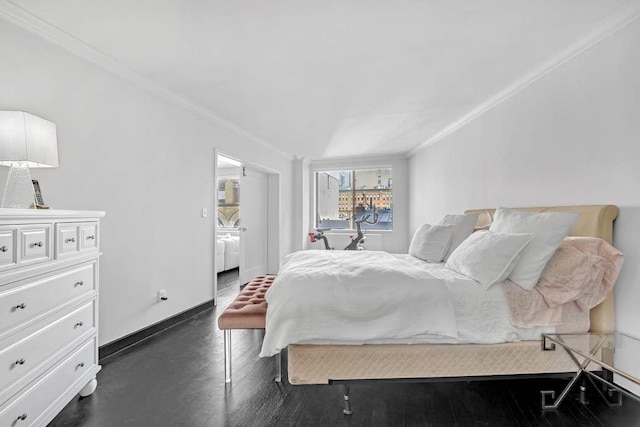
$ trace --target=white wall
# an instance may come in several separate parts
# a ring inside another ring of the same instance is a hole
[[[214,213],[214,149],[280,173],[281,197],[280,257],[290,251],[292,239],[292,192],[288,188],[291,184],[292,162],[263,146],[251,142],[213,123],[193,114],[12,25],[0,20],[0,110],[23,110],[55,122],[58,130],[60,168],[34,171],[33,176],[40,181],[45,202],[54,208],[106,210],[107,215],[102,224],[102,244],[100,308],[100,344],[104,344],[195,306],[213,298],[214,214],[205,219],[199,216],[203,207]],[[157,304],[157,290],[167,289],[169,301]]]
[[[611,203],[620,206],[620,215],[615,224],[614,244],[626,254],[626,261],[615,289],[617,326],[620,330],[640,336],[640,201],[640,48],[640,21],[636,21],[540,79],[444,139],[414,155],[410,160],[411,232],[423,222],[436,222],[444,214],[472,208],[503,206],[532,206]]]
[[[310,208],[309,205],[310,201],[309,186],[309,163],[303,157],[297,157],[294,161],[292,166],[293,172],[293,198],[294,202],[293,215],[294,226],[292,248],[294,250],[301,250],[306,247],[307,238],[307,234],[310,230],[309,215]]]
[[[319,170],[361,168],[370,168],[391,167],[393,178],[393,231],[379,230],[371,230],[367,233],[381,235],[381,241],[379,249],[392,253],[407,253],[409,244],[409,201],[408,160],[403,157],[387,157],[383,158],[343,159],[312,161],[308,169],[308,193],[306,193],[309,209],[308,216],[309,232],[315,225],[315,208],[314,191],[315,182],[314,173]],[[306,238],[305,248],[313,247]],[[331,246],[339,247],[340,242],[334,243],[330,241]],[[353,231],[345,231],[346,234],[353,234]],[[331,233],[341,233],[336,230]],[[378,249],[377,241],[374,247]]]

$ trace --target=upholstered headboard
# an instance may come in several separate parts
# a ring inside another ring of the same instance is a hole
[[[580,216],[577,222],[569,232],[569,236],[585,236],[601,238],[613,244],[613,223],[618,214],[618,208],[613,205],[581,205],[576,206],[533,207],[519,208],[514,209],[532,212],[579,212]],[[591,322],[591,331],[613,331],[615,328],[614,295],[612,291],[605,301],[592,309],[590,314]],[[490,226],[495,209],[471,209],[464,213],[478,213],[479,217],[476,226],[480,228]]]

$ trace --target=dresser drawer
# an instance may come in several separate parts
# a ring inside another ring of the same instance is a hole
[[[19,261],[21,265],[47,261],[51,259],[51,252],[50,235],[51,225],[42,225],[38,226],[21,228],[18,231],[19,235],[20,247],[21,247]]]
[[[15,266],[17,262],[17,249],[16,251],[17,243],[17,228],[0,227],[0,270],[4,270]]]
[[[0,335],[9,330],[44,315],[51,310],[77,297],[95,290],[95,262],[90,262],[54,273],[21,285],[13,287],[5,291],[0,292]]]
[[[95,372],[97,361],[95,339],[91,339],[79,349],[73,353],[58,366],[43,377],[10,404],[0,411],[0,426],[8,426],[15,427],[31,425],[35,423],[42,424],[45,420],[41,418],[47,409],[69,389],[74,383],[82,378],[84,374],[91,371]]]
[[[0,351],[0,390],[4,389],[36,369],[50,357],[70,344],[88,331],[95,327],[95,302],[92,301],[57,320],[49,323],[42,329],[30,335],[7,348]]]
[[[80,226],[80,250],[89,250],[98,248],[98,223],[88,223]]]
[[[66,254],[73,254],[78,252],[79,243],[78,228],[77,226],[71,225],[72,226],[58,224],[56,227],[56,242],[57,257],[59,258]]]

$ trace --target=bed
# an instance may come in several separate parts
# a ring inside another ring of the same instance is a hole
[[[228,232],[223,235],[218,235],[216,241],[216,258],[215,262],[216,268],[216,273],[233,269],[239,267],[239,237]]]
[[[426,380],[481,379],[575,373],[575,363],[562,351],[541,351],[540,338],[521,341],[492,344],[373,344],[360,345],[294,344],[288,346],[288,380],[292,385],[311,384],[347,384],[354,381],[383,380],[403,380],[407,381]],[[612,244],[613,223],[619,213],[617,207],[612,205],[576,206],[518,208],[529,212],[576,212],[581,215],[569,233],[570,236],[598,237]],[[590,311],[590,331],[614,331],[614,299],[612,291],[604,301]],[[486,227],[492,222],[493,209],[468,210],[467,213],[479,213],[476,228]],[[348,390],[344,397],[348,401]]]

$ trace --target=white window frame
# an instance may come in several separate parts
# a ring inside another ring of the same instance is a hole
[[[312,188],[311,187],[312,205],[312,227],[318,228],[317,217],[318,202],[317,191],[317,177],[319,172],[323,172],[366,171],[381,169],[386,169],[390,170],[392,180],[394,175],[394,167],[390,164],[380,164],[374,163],[372,164],[364,164],[356,166],[343,165],[333,166],[325,166],[322,164],[313,164],[310,168]],[[391,190],[392,213],[394,216],[391,229],[373,229],[363,228],[363,231],[370,233],[393,233],[395,228],[395,207],[393,202],[394,198],[394,188],[392,185]],[[332,233],[352,234],[357,230],[355,228],[331,229]],[[346,203],[347,199],[342,202],[338,198],[338,204]],[[352,220],[350,225],[353,225]]]

